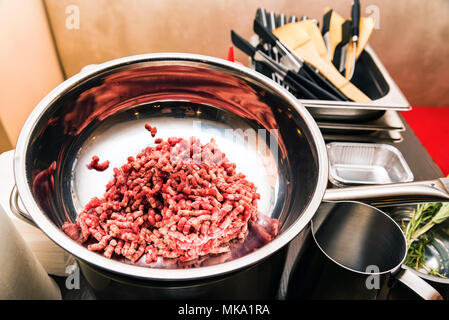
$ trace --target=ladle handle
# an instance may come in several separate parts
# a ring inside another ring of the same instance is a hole
[[[384,205],[418,202],[449,201],[449,178],[440,178],[440,179],[424,181],[380,185],[348,187],[340,188],[327,189],[325,194],[323,200],[330,201],[353,200],[365,202],[375,205]]]
[[[401,271],[394,277],[398,280],[414,291],[416,293],[422,298],[426,300],[443,300],[443,298],[439,292],[428,283],[417,275],[411,271],[403,268],[401,268]]]

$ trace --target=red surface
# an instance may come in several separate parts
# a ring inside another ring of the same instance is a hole
[[[427,150],[435,162],[440,168],[446,177],[449,173],[449,107],[413,107],[411,111],[402,112],[402,114],[423,145]]]
[[[230,47],[229,45],[227,60],[231,62],[235,62],[234,51],[234,47],[231,45]]]

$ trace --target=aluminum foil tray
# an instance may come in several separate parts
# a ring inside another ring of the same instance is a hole
[[[330,171],[329,178],[332,183],[338,186],[343,185],[366,184],[383,184],[413,181],[414,177],[409,167],[404,158],[398,149],[388,144],[372,143],[331,142],[327,144],[328,158],[329,156]]]

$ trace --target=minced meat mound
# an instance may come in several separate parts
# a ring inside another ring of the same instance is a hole
[[[101,198],[94,197],[79,214],[75,223],[66,222],[61,229],[77,241],[86,245],[89,250],[96,251],[109,258],[114,256],[123,257],[133,262],[143,259],[147,264],[157,260],[159,256],[166,258],[177,258],[181,261],[189,261],[210,254],[217,254],[229,251],[230,243],[235,239],[244,239],[248,231],[248,222],[257,220],[257,201],[260,197],[254,184],[245,179],[245,175],[237,172],[235,167],[217,147],[213,139],[203,146],[195,136],[188,139],[173,137],[166,140],[159,138],[155,140],[155,146],[150,146],[141,151],[136,157],[129,157],[126,164],[114,169],[113,179],[106,185],[106,191]],[[146,125],[152,135],[156,133],[156,128]]]

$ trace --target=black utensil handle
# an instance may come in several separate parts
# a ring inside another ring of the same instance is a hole
[[[301,67],[298,72],[298,74],[306,78],[311,81],[315,82],[315,80],[311,74],[303,67]]]
[[[331,93],[330,93],[315,83],[298,74],[288,70],[287,75],[290,77],[294,79],[318,98],[318,99],[325,100],[339,101],[340,99]]]
[[[290,16],[288,20],[289,23],[293,23],[298,22],[298,18],[295,16]]]
[[[326,12],[326,13],[323,17],[323,22],[322,29],[321,31],[323,36],[327,33],[329,32],[330,26],[330,22],[333,11],[331,8],[330,10]]]
[[[277,26],[280,27],[286,24],[286,18],[285,14],[281,13],[280,13],[278,17],[278,21]]]
[[[246,54],[251,57],[253,57],[257,50],[257,49],[252,46],[249,42],[239,35],[233,30],[231,30],[231,40],[234,46],[235,46]]]
[[[268,26],[267,24],[267,28],[271,33],[275,28],[276,30],[276,17],[275,13],[271,11],[271,12],[268,13],[267,18]]]
[[[346,20],[341,26],[342,37],[340,43],[338,43],[334,51],[333,59],[332,62],[334,66],[338,69],[340,68],[341,59],[344,54],[343,50],[346,45],[350,42],[351,38],[351,31],[352,23],[350,20]]]
[[[255,20],[258,20],[262,25],[266,27],[267,25],[266,12],[264,8],[258,8],[256,12],[256,16]]]
[[[265,27],[260,21],[256,20],[254,20],[253,25],[253,30],[257,35],[263,39],[263,41],[269,44],[274,46],[278,40],[268,27]]]
[[[312,99],[314,100],[319,99],[301,84],[298,82],[288,74],[284,77],[283,81],[285,81],[289,86],[292,89],[300,96],[300,98],[308,99]]]
[[[358,39],[359,32],[360,12],[360,4],[359,0],[354,0],[354,2],[352,6],[351,14],[352,22],[352,33],[351,31],[353,38],[355,35]]]
[[[333,94],[338,97],[340,101],[352,101],[347,97],[326,78],[317,72],[311,70],[312,74],[313,79],[314,77],[314,82],[325,89]]]
[[[322,87],[333,94],[334,95],[339,98],[340,101],[352,101],[348,98],[337,88],[328,80],[322,76],[322,75],[315,71],[315,69],[307,63],[304,63],[302,68],[300,69],[303,70],[308,74],[309,74],[312,79],[313,82]]]

